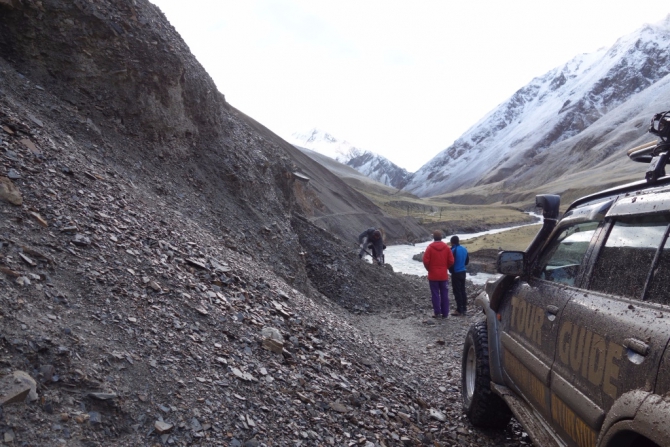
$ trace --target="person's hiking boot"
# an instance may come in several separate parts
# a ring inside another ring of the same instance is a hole
[[[435,319],[442,318],[442,315],[438,314],[435,314],[431,317],[433,318],[437,318]]]
[[[461,312],[457,311],[454,311],[450,314],[453,316],[462,316],[463,314]]]

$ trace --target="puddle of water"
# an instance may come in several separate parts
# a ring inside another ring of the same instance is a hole
[[[427,241],[413,245],[398,245],[388,246],[384,253],[386,263],[390,264],[395,272],[424,276],[427,274],[422,262],[416,261],[412,259],[413,256],[424,251],[432,241]],[[535,225],[542,222],[542,216],[535,213],[531,212],[531,216],[538,218],[537,222],[512,227],[496,229],[475,233],[458,234],[460,241],[471,239],[480,236],[500,233],[506,231],[531,225]],[[468,273],[466,277],[476,284],[485,284],[488,279],[495,278],[501,275],[495,274],[479,273],[472,275]],[[449,241],[451,234],[442,240]]]

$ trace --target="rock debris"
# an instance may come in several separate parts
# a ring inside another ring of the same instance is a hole
[[[529,442],[514,421],[503,432],[488,433],[470,426],[460,408],[460,351],[467,326],[479,316],[471,305],[469,317],[432,321],[426,279],[392,273],[391,266],[379,267],[360,262],[355,249],[310,222],[293,195],[292,163],[278,138],[229,106],[158,9],[144,0],[118,1],[0,0],[0,205],[0,440],[7,445],[40,446],[382,446],[409,445],[460,446],[515,446]],[[471,300],[480,290],[470,284],[468,292]]]

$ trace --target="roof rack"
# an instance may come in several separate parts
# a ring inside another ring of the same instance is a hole
[[[627,151],[628,157],[632,160],[638,162],[650,163],[645,174],[645,178],[648,183],[654,183],[660,178],[666,176],[665,167],[670,156],[670,116],[670,110],[656,114],[652,119],[648,131],[660,137],[660,141],[654,141],[633,148]]]

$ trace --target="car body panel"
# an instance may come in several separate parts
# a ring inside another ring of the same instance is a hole
[[[487,324],[488,340],[497,340],[498,334],[498,322],[496,312],[492,309],[488,293],[484,291],[475,298],[475,305],[481,307],[486,315],[487,319]],[[503,381],[502,370],[500,362],[499,346],[496,342],[489,345],[489,364],[491,380],[495,383],[502,383]],[[502,284],[500,283],[495,287],[500,288]]]
[[[635,185],[612,190],[611,194],[597,194],[573,204],[544,241],[533,241],[538,247],[535,258],[529,261],[528,272],[536,267],[553,240],[567,227],[579,222],[600,221],[599,226],[594,230],[579,273],[569,284],[561,284],[554,278],[533,274],[515,278],[503,277],[489,290],[496,299],[477,300],[485,309],[489,325],[490,352],[497,362],[492,363],[492,382],[521,398],[544,427],[551,427],[558,439],[570,446],[589,447],[612,447],[628,439],[634,446],[635,432],[661,445],[669,445],[670,429],[659,429],[670,417],[670,398],[660,398],[670,393],[670,306],[644,301],[646,294],[630,297],[590,290],[596,264],[617,221],[630,217],[657,215],[670,212],[670,188],[665,184],[650,186],[641,182]],[[651,269],[643,290],[648,288],[663,249],[659,248],[652,263],[643,265],[632,260],[631,269]],[[669,226],[661,245],[668,239]],[[670,304],[670,298],[662,303]]]
[[[607,214],[607,217],[613,217],[629,215],[640,215],[658,213],[666,213],[670,208],[670,192],[655,193],[645,192],[644,193],[631,195],[622,197],[612,206]]]
[[[638,440],[637,436],[642,436],[660,446],[667,446],[670,439],[670,424],[667,423],[670,418],[670,399],[654,394],[647,394],[632,418],[622,418],[608,427],[608,430],[602,434],[598,445],[602,447],[620,447],[624,442],[628,442],[626,445],[636,446]],[[635,434],[635,437],[631,439],[631,434]]]
[[[670,337],[667,327],[654,324],[658,314],[635,300],[615,297],[590,291],[573,297],[567,305],[562,315],[557,343],[557,355],[552,371],[552,391],[596,434],[600,429],[605,415],[619,396],[632,390],[653,391],[660,357]],[[560,426],[561,416],[557,412],[552,415],[554,423]]]
[[[655,184],[650,184],[644,180],[635,182],[601,191],[600,192],[585,196],[576,200],[570,205],[566,211],[566,214],[572,210],[583,206],[583,205],[593,203],[601,200],[604,198],[609,198],[647,192],[663,191],[668,190],[668,184],[670,184],[670,176],[659,179]]]
[[[611,440],[613,434],[617,432],[617,428],[613,428],[616,423],[623,421],[629,421],[633,420],[640,407],[651,393],[640,390],[635,390],[623,394],[616,400],[609,410],[602,426],[598,442],[599,446],[608,445],[603,441],[608,435]]]
[[[666,346],[659,368],[655,388],[655,392],[660,395],[670,395],[670,343]],[[670,315],[659,312],[657,316],[660,319],[666,319],[670,318]],[[670,324],[669,320],[666,324]]]
[[[499,341],[501,341],[501,362],[503,366],[505,384],[523,394],[524,398],[535,403],[539,412],[549,421],[551,413],[551,402],[549,390],[550,380],[550,372],[554,359],[556,340],[558,333],[558,318],[562,309],[576,291],[568,287],[557,287],[544,281],[535,281],[531,284],[521,280],[516,282],[509,295],[501,304],[499,311],[501,316]]]
[[[575,385],[587,389],[598,390],[599,398],[594,391],[593,400],[608,409],[617,397],[628,391],[635,389],[653,391],[661,356],[670,338],[670,325],[658,324],[659,309],[639,301],[591,291],[587,294],[578,294],[568,304],[563,314],[557,348],[557,359],[554,370],[561,372],[563,377],[570,377]]]

